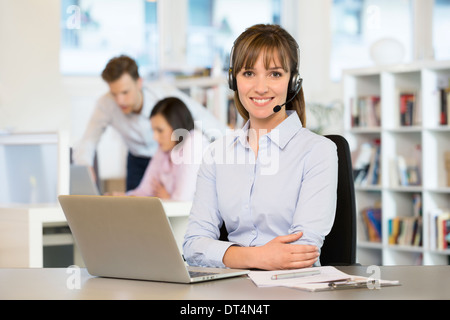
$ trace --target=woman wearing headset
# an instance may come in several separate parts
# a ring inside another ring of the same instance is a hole
[[[183,247],[188,264],[214,267],[253,268],[270,270],[308,267],[319,264],[320,248],[334,221],[337,181],[337,152],[333,142],[306,129],[305,108],[301,79],[299,75],[299,51],[297,43],[290,34],[277,25],[256,25],[249,28],[236,39],[230,59],[229,84],[231,89],[235,91],[235,104],[240,114],[247,122],[243,128],[213,143],[205,153],[203,163],[198,174],[196,191]],[[228,241],[219,241],[220,228],[224,222],[228,233]]]

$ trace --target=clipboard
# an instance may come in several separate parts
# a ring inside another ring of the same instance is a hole
[[[317,283],[307,283],[290,286],[292,288],[313,292],[330,291],[339,290],[356,289],[361,288],[359,289],[376,290],[382,287],[395,286],[399,286],[400,282],[396,280],[393,281],[389,280],[378,280],[370,278],[360,277],[354,277],[354,276],[349,279],[342,281],[337,281]]]

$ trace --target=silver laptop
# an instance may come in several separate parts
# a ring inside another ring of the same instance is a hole
[[[80,165],[70,165],[70,195],[100,195],[100,192],[96,184],[89,167]]]
[[[87,269],[90,274],[96,276],[184,283],[190,283],[248,274],[248,270],[234,269],[188,267],[185,262],[180,252],[167,217],[160,199],[151,197],[125,197],[69,195],[62,195],[58,198]]]

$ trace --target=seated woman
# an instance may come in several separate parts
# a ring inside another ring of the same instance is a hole
[[[185,201],[193,199],[195,189],[197,174],[201,161],[203,152],[208,144],[208,140],[204,137],[202,133],[194,128],[194,121],[186,105],[179,98],[172,97],[161,100],[157,103],[150,114],[150,119],[155,141],[158,143],[159,147],[156,153],[150,162],[138,187],[125,193],[131,196],[154,196],[163,199]]]
[[[238,111],[247,122],[242,129],[212,143],[199,170],[197,186],[183,246],[184,256],[190,265],[268,270],[301,268],[319,264],[320,249],[333,224],[336,206],[337,172],[338,165],[336,146],[331,140],[313,133],[306,128],[305,103],[299,69],[299,47],[294,38],[278,25],[255,25],[242,33],[235,42],[230,56],[229,85],[235,92],[234,100]],[[228,233],[228,241],[219,241],[220,229],[224,224]]]

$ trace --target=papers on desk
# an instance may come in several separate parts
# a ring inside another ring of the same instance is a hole
[[[248,275],[253,282],[259,287],[266,287],[283,286],[308,291],[323,291],[340,289],[359,288],[367,288],[372,289],[381,286],[399,285],[399,281],[375,280],[365,277],[349,275],[331,266],[325,266],[323,267],[317,267],[294,270],[272,271],[251,271]],[[315,270],[320,270],[319,274],[307,276],[273,280],[274,276],[277,275],[288,274],[294,272],[305,272],[312,271]]]

